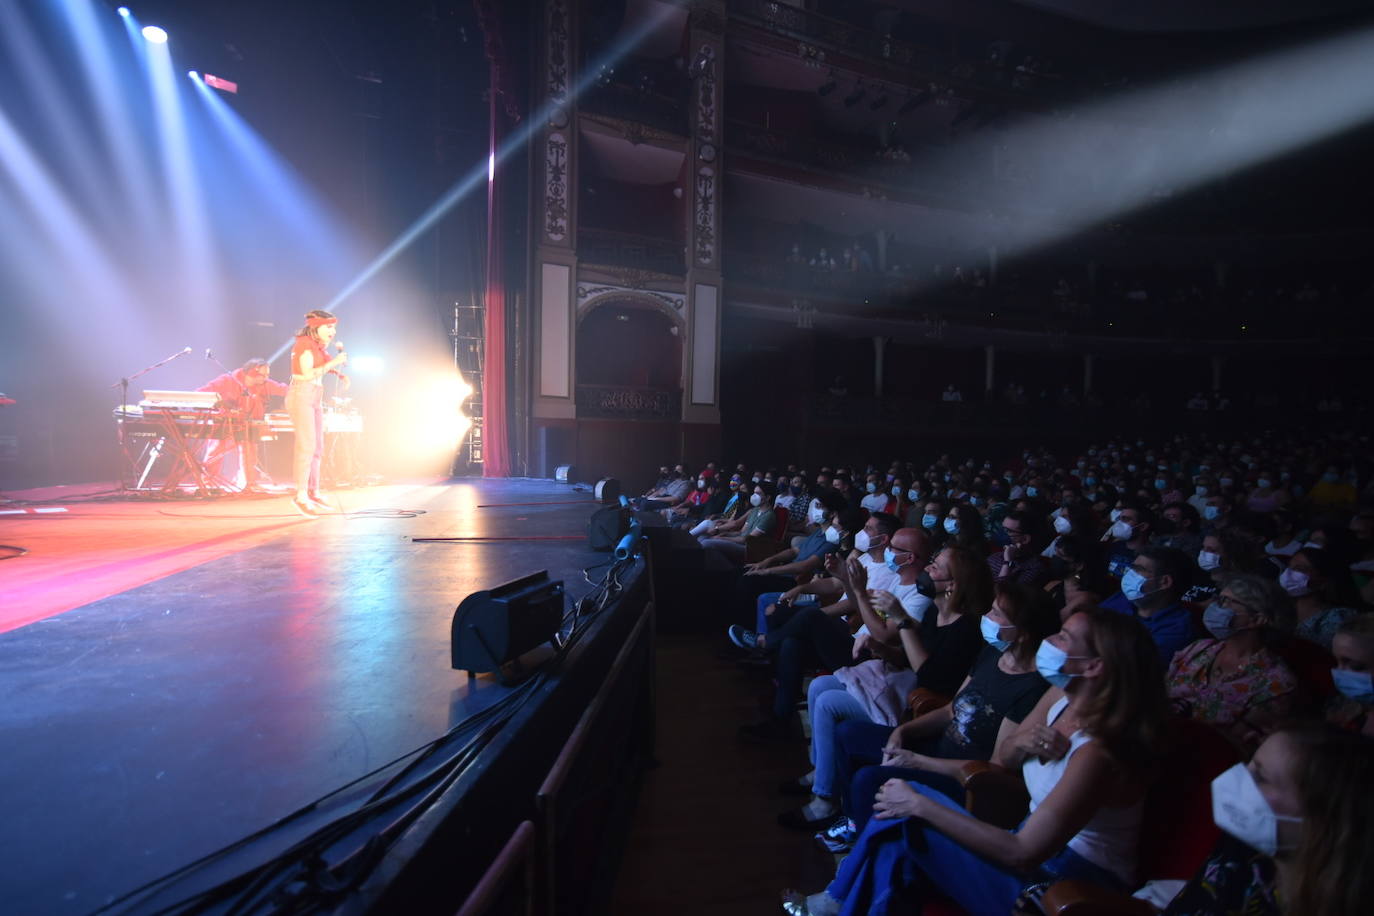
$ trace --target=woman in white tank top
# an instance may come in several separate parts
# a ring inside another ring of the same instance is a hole
[[[1042,644],[1036,665],[1053,687],[999,750],[998,764],[1020,770],[1031,798],[1029,816],[1012,832],[974,819],[957,801],[919,784],[890,779],[878,792],[874,817],[826,891],[806,897],[792,890],[784,893],[784,911],[794,916],[909,912],[925,885],[932,884],[972,914],[1006,914],[1024,890],[1044,881],[1070,877],[1124,890],[1135,881],[1135,853],[1148,774],[1161,749],[1167,706],[1157,651],[1148,632],[1135,617],[1094,609],[1077,613]]]

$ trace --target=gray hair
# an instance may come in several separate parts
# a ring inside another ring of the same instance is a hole
[[[1221,578],[1220,589],[1231,591],[1237,600],[1251,609],[1253,613],[1267,620],[1267,627],[1285,634],[1291,634],[1297,625],[1296,613],[1292,599],[1277,582],[1259,575],[1236,573]]]

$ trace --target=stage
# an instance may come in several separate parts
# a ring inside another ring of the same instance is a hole
[[[450,626],[454,608],[465,595],[544,568],[576,599],[592,591],[582,572],[609,559],[587,548],[586,521],[596,506],[590,495],[546,480],[476,480],[367,488],[332,494],[345,513],[313,520],[293,516],[286,498],[159,502],[48,502],[68,512],[0,516],[0,541],[30,551],[0,566],[0,675],[1,780],[7,801],[0,829],[0,898],[13,913],[85,914],[148,882],[271,825],[303,806],[438,737],[510,691],[487,675],[474,682],[450,667]],[[296,841],[352,800],[337,798],[221,866],[228,871]],[[467,542],[415,543],[421,537],[486,538]]]

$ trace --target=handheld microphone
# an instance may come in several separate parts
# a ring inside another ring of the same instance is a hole
[[[345,348],[343,342],[340,340],[335,340],[334,344],[337,350],[341,353],[345,352]]]
[[[186,346],[182,352],[184,354],[190,354],[193,349],[191,346]]]
[[[205,353],[205,358],[208,360],[214,360],[213,352],[211,348],[206,348]]]

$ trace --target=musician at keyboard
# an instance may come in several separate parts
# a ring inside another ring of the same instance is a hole
[[[289,390],[289,386],[270,379],[270,366],[265,359],[255,358],[247,361],[240,368],[218,376],[196,390],[218,393],[220,409],[234,418],[245,421],[234,434],[238,442],[245,487],[250,490],[257,489],[262,478],[257,459],[257,438],[252,421],[260,421],[264,419],[268,399],[275,396],[285,397]],[[212,447],[210,454],[223,453],[214,467],[206,468],[217,476],[223,477],[223,464],[234,451]]]

